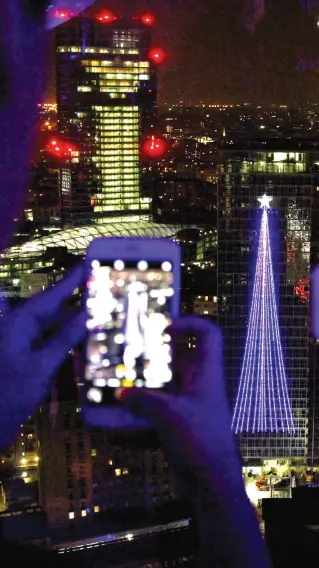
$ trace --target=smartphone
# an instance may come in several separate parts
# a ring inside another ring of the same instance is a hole
[[[312,333],[315,339],[319,339],[319,265],[313,269],[311,276],[311,287],[310,292],[311,292],[310,296],[311,300],[311,323]]]
[[[83,374],[83,391],[82,402],[84,419],[92,425],[101,425],[110,429],[120,429],[150,427],[144,420],[135,417],[121,406],[114,396],[115,389],[122,387],[132,387],[168,390],[172,387],[173,373],[172,361],[173,355],[170,336],[165,331],[171,320],[179,314],[180,278],[180,246],[169,239],[127,238],[105,238],[95,239],[88,247],[86,257],[86,284],[85,301],[87,335],[83,352],[84,357]]]

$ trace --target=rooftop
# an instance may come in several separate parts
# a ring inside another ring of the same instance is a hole
[[[66,247],[70,253],[80,254],[84,252],[90,242],[95,238],[104,236],[115,237],[146,237],[150,238],[167,237],[171,237],[177,234],[183,227],[180,225],[169,225],[161,224],[145,221],[135,221],[119,222],[115,219],[110,219],[110,222],[104,223],[100,225],[95,225],[72,229],[58,232],[51,235],[31,240],[21,245],[8,248],[2,256],[4,260],[24,257],[29,258],[33,256],[38,256],[45,252],[47,248]]]
[[[285,138],[262,138],[248,139],[234,136],[234,137],[225,138],[220,143],[220,150],[230,152],[228,151],[244,152],[252,150],[253,151],[274,151],[285,152],[289,151],[296,152],[319,152],[319,143],[318,138],[314,139],[289,137]]]

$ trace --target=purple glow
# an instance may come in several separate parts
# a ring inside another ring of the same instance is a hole
[[[294,427],[291,403],[289,398],[280,337],[274,282],[267,210],[269,206],[265,201],[268,197],[264,196],[260,200],[263,209],[262,216],[252,301],[249,318],[246,342],[238,392],[233,416],[232,427],[236,433],[279,432],[294,433]]]

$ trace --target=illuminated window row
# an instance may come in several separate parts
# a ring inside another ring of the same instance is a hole
[[[137,147],[138,145],[136,139],[137,139],[137,135],[132,135],[130,136],[119,133],[116,137],[112,136],[112,141],[110,141],[109,147],[112,148],[130,148],[133,146]],[[136,145],[134,143],[136,141]]]
[[[139,148],[139,146],[138,142],[134,143],[132,139],[132,143],[126,143],[126,139],[121,141],[118,136],[117,138],[112,138],[112,139],[105,148],[109,148],[110,150],[115,149],[121,150],[126,149],[133,150]],[[103,148],[103,146],[100,147]]]
[[[125,172],[139,171],[139,167],[138,163],[132,163],[124,164],[120,167],[115,167],[115,164],[117,164],[117,161],[112,162],[110,159],[109,161],[99,162],[100,168],[101,166],[101,171]]]
[[[122,79],[127,78],[127,79],[136,77],[141,73],[145,73],[145,69],[138,69],[140,68],[132,69],[118,68],[106,69],[100,65],[99,66],[87,65],[86,64],[85,69],[86,72],[95,73],[102,72],[103,76],[109,79],[117,78],[118,79]]]
[[[136,175],[140,173],[138,168],[131,169],[131,170],[127,169],[120,171],[118,171],[118,173],[111,168],[107,169],[108,168],[101,168],[101,170],[102,176],[106,176],[108,177],[112,175],[117,176],[117,179],[128,179],[123,176],[132,176],[132,179],[136,179]],[[114,179],[113,177],[110,179]]]
[[[85,48],[84,51],[86,53],[98,53],[115,54],[119,54],[123,55],[124,54],[131,55],[135,55],[139,54],[139,50],[137,49],[131,49],[105,48],[101,48],[95,47],[93,48]]]
[[[123,197],[123,194],[126,198],[135,199],[139,198],[139,190],[137,185],[134,192],[131,188],[125,188],[123,191],[121,188],[117,189],[113,188],[109,190],[102,193],[96,194],[95,198],[96,200],[96,205],[100,205],[107,202],[111,199],[116,199],[119,197]]]
[[[131,182],[132,183],[138,180],[139,179],[139,175],[135,174],[136,175],[131,174],[115,175],[110,175],[108,174],[104,182],[102,182],[102,185],[113,186],[115,181],[117,184],[117,182],[121,183],[121,182],[126,180]]]
[[[101,114],[99,119],[97,122],[98,125],[103,124],[121,124],[119,123],[126,124],[137,124],[139,120],[139,116],[137,113],[133,113],[129,114],[129,113],[119,115],[118,113],[114,114],[109,113],[103,115]]]
[[[126,86],[127,87],[138,87],[139,85],[139,81],[137,80],[117,80],[111,79],[113,80],[106,80],[108,81],[101,80],[100,83],[100,87],[106,87],[104,86],[111,87],[122,87]],[[110,89],[113,90],[117,90],[115,89]]]
[[[124,206],[120,206],[113,205],[115,206],[105,206],[103,209],[103,211],[107,212],[108,211],[112,212],[113,211],[122,211],[126,209]],[[145,207],[146,206],[141,206],[138,204],[134,204],[130,206],[130,210],[135,210],[144,209]],[[104,224],[105,222],[106,221],[102,218],[95,220],[95,224]]]
[[[58,46],[57,48],[57,52],[63,52],[76,53],[80,53],[82,52],[82,48],[78,46],[67,46],[69,47],[62,46]]]
[[[138,115],[130,117],[129,115],[125,115],[121,117],[112,117],[112,116],[96,119],[92,125],[95,125],[96,131],[96,136],[99,136],[99,131],[106,131],[108,126],[115,127],[131,125],[139,126],[140,121],[140,117]]]
[[[137,160],[135,156],[128,155],[122,156],[120,152],[117,151],[113,152],[102,151],[102,152],[97,151],[97,156],[93,157],[92,160],[93,162],[98,160],[101,163],[109,163],[110,159],[112,159],[112,157],[117,157],[115,158],[121,157],[121,161],[120,159],[121,164],[125,165],[127,163],[132,163],[136,164]],[[138,153],[133,153],[136,154]]]
[[[115,99],[123,99],[127,98],[127,94],[123,93],[116,93],[112,91],[112,92],[109,93],[109,97]]]
[[[125,55],[123,54],[131,55],[135,55],[139,54],[139,49],[129,49],[107,48],[100,48],[96,47],[90,48],[85,48],[83,51],[83,48],[79,46],[57,46],[57,52],[63,53],[67,52],[74,53],[91,53],[96,54],[94,53],[114,54],[118,54]]]
[[[127,87],[117,88],[113,87],[107,88],[108,87],[103,87],[98,90],[102,93],[136,93],[138,89],[137,87]]]
[[[135,148],[131,148],[130,155],[128,156],[123,156],[121,149],[112,149],[109,144],[101,144],[100,149],[102,150],[101,155],[106,157],[111,156],[116,156],[123,162],[126,160],[133,158],[135,155],[135,160],[139,155],[138,144],[135,145]]]
[[[126,116],[124,117],[115,118],[113,117],[105,118],[101,118],[98,123],[100,129],[100,125],[137,125],[139,124],[139,120],[138,116],[130,118]]]
[[[126,136],[132,137],[133,136],[138,136],[139,132],[138,126],[136,126],[136,121],[134,125],[129,125],[123,122],[121,122],[114,125],[107,124],[100,129],[100,140],[102,141],[103,137],[109,133],[114,136],[116,132],[118,134],[116,135],[121,137]]]
[[[128,194],[124,191],[120,192],[119,192],[111,194],[107,194],[103,196],[103,199],[99,199],[95,204],[94,206],[99,207],[103,207],[110,204],[114,201],[119,204],[123,202],[128,202],[130,203],[139,202],[139,193],[137,192],[133,194]]]
[[[133,79],[137,77],[143,75],[139,75],[141,70],[137,69],[135,73],[134,72],[133,74],[131,69],[126,70],[124,69],[120,72],[116,70],[115,69],[113,73],[109,69],[102,67],[95,67],[91,66],[93,67],[85,67],[85,72],[88,73],[101,74],[108,79]]]
[[[125,135],[129,136],[138,135],[139,131],[139,125],[138,121],[134,121],[133,124],[128,124],[123,121],[119,121],[121,122],[116,122],[112,124],[108,123],[99,128],[99,138],[102,142],[102,139],[108,134],[112,136],[125,136]]]
[[[107,163],[114,158],[117,162],[120,161],[123,165],[128,162],[132,162],[136,164],[138,163],[138,153],[139,152],[135,151],[129,154],[132,154],[128,156],[123,156],[122,152],[118,150],[110,152],[105,150],[101,152],[97,152],[97,156],[94,156],[92,159],[93,162],[99,161],[99,163]]]
[[[131,174],[109,175],[108,173],[107,178],[108,181],[119,182],[122,180],[128,180],[132,181],[140,179],[139,178],[139,176],[135,174]]]
[[[105,128],[100,128],[99,137],[99,138],[101,142],[102,143],[107,141],[103,139],[108,139],[116,141],[116,140],[125,138],[125,137],[130,139],[136,137],[137,128],[132,133],[132,129],[127,128],[127,130],[124,130],[124,125],[118,124],[120,125],[114,126],[113,125],[112,129],[104,127]]]
[[[130,180],[134,181],[139,179],[139,175],[137,172],[137,170],[129,172],[122,172],[118,174],[114,173],[112,174],[111,175],[110,170],[102,169],[102,175],[104,174],[105,175],[107,179],[117,181],[126,180]]]
[[[98,162],[103,169],[111,169],[114,171],[122,171],[125,169],[130,169],[130,170],[138,168],[138,163],[136,159],[130,160],[125,159],[121,159],[121,157],[116,157],[115,159],[112,157],[108,157],[107,159],[103,158],[94,159],[94,162]]]
[[[139,116],[139,113],[129,111],[131,112],[123,112],[121,113],[117,112],[111,113],[113,112],[98,113],[99,119],[98,118],[98,123],[99,125],[101,120],[106,120],[113,119],[118,121],[119,120],[133,119],[138,120]]]
[[[120,186],[128,188],[132,188],[137,187],[137,182],[139,182],[138,178],[135,180],[118,180],[117,182],[111,181],[104,181],[101,183],[104,193],[104,188],[112,188],[114,191],[115,185]]]
[[[116,111],[120,113],[130,113],[135,111],[138,112],[140,107],[136,106],[123,107],[117,106],[118,107],[113,107],[103,106],[105,107],[99,106],[92,106],[92,109],[98,111],[110,112],[111,113],[115,115]]]
[[[104,172],[112,172],[117,173],[117,172],[121,173],[126,172],[130,173],[138,170],[138,166],[135,164],[123,164],[122,166],[118,166],[117,161],[113,162],[109,160],[108,162],[99,162],[101,171]]]
[[[106,66],[113,66],[113,72],[124,73],[130,73],[131,71],[122,67],[116,66],[113,59],[108,60],[81,60],[81,65],[91,67],[101,67],[101,65]],[[150,66],[149,62],[143,61],[136,62],[132,61],[127,61],[123,63],[128,67],[132,67],[138,69],[148,69]]]

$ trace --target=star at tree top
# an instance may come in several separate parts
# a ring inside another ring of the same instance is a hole
[[[269,205],[273,198],[265,194],[261,197],[256,199],[261,203],[260,207],[263,208],[269,209],[270,207],[270,205]]]

